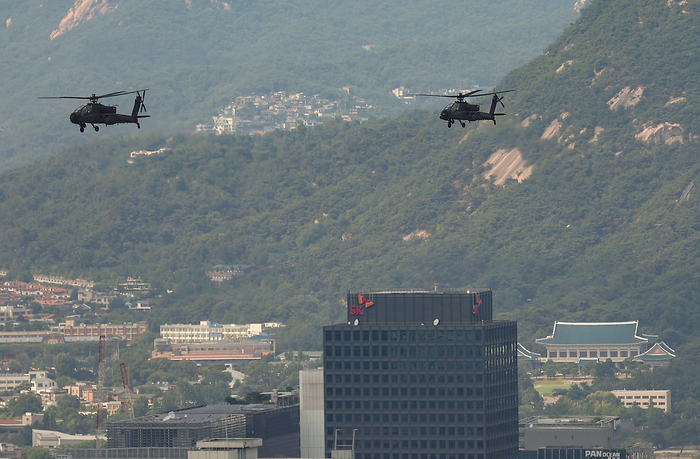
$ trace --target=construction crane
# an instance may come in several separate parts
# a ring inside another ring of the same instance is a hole
[[[127,371],[125,363],[121,361],[120,365],[121,375],[124,389],[127,393],[128,408],[130,417],[130,419],[134,419],[133,402],[132,404],[131,390]]]
[[[105,335],[100,335],[99,340],[98,363],[98,377],[95,397],[97,404],[97,413],[96,428],[98,432],[101,432],[103,412],[103,395],[104,377],[106,356],[105,349]]]

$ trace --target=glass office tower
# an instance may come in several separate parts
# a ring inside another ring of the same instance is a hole
[[[326,457],[330,457],[332,449],[354,449],[356,459],[517,459],[518,449],[517,326],[515,321],[496,321],[492,319],[492,292],[488,290],[465,291],[370,291],[347,294],[348,315],[346,323],[324,327],[324,383]]]

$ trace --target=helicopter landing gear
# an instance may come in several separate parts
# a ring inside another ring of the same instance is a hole
[[[136,124],[138,129],[140,129],[140,123],[137,122]]]
[[[83,124],[81,124],[80,127],[80,132],[83,133],[85,129],[85,125]]]
[[[98,132],[99,131],[99,127],[93,124],[92,127],[94,128],[95,132]]]
[[[452,124],[452,121],[450,120],[448,120],[448,128],[451,128]]]
[[[461,126],[464,128],[466,127],[464,126],[466,126],[464,122],[460,121]]]

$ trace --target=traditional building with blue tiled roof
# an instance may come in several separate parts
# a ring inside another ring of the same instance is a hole
[[[574,362],[578,363],[592,360],[605,361],[609,359],[618,365],[627,358],[634,357],[644,353],[652,343],[657,340],[658,336],[639,333],[637,320],[627,322],[581,323],[555,322],[552,335],[544,338],[540,338],[535,341],[545,346],[547,350],[545,358],[557,362]]]

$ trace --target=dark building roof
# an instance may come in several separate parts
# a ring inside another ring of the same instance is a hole
[[[655,341],[659,336],[653,335],[638,334],[638,321],[631,321],[627,322],[587,323],[577,323],[555,322],[552,336],[536,339],[536,342],[542,344],[569,344],[574,345],[585,344],[638,344],[651,342]]]
[[[123,424],[149,423],[178,424],[192,424],[209,422],[223,419],[234,414],[249,414],[278,409],[277,405],[250,404],[252,405],[208,405],[171,411],[148,415],[129,420],[119,422]]]

